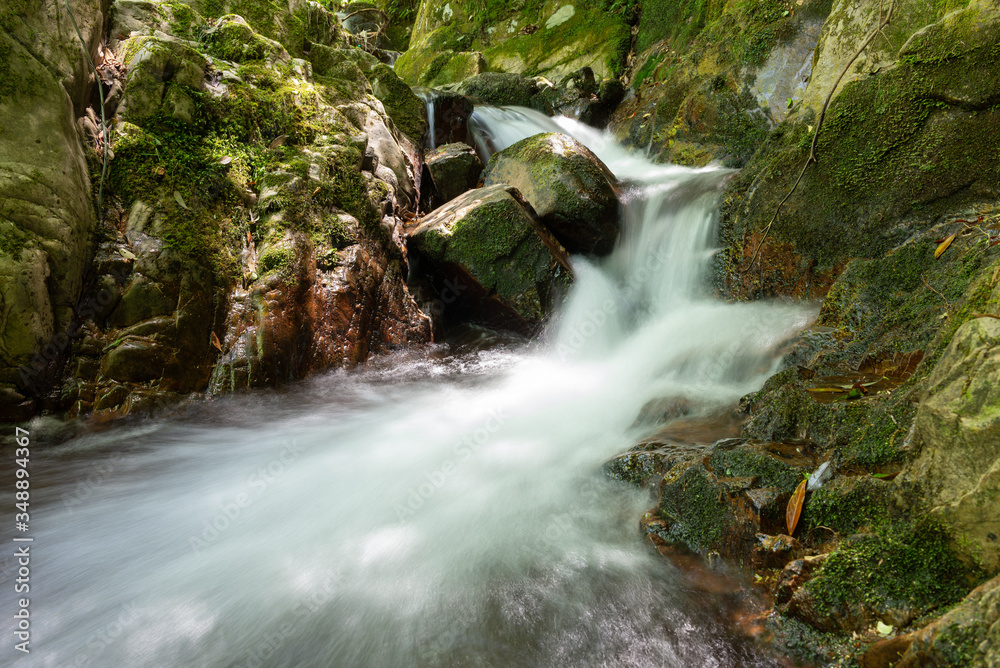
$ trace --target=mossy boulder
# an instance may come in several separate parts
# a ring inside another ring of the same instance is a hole
[[[508,184],[518,189],[535,210],[544,224],[570,252],[603,255],[610,253],[617,239],[620,225],[617,179],[591,151],[570,136],[558,133],[546,133],[524,139],[493,155],[482,176],[486,185]]]
[[[386,113],[393,121],[397,129],[404,133],[417,145],[421,145],[428,128],[425,105],[391,68],[379,62],[367,73],[374,96],[383,103]]]
[[[434,87],[461,81],[482,74],[488,70],[488,63],[480,52],[453,51],[449,49],[439,50],[428,48],[426,50],[412,49],[401,55],[395,64],[395,70],[403,80],[414,86]]]
[[[409,247],[421,257],[421,266],[434,277],[447,318],[466,319],[529,334],[535,332],[559,302],[570,282],[570,270],[564,251],[536,220],[513,188],[502,184],[468,192],[428,215],[409,234]]]
[[[284,53],[282,45],[257,33],[241,16],[230,15],[219,18],[214,25],[203,33],[202,38],[206,44],[208,52],[215,57],[239,63],[273,58]]]
[[[927,381],[927,394],[918,407],[915,428],[915,443],[922,451],[905,476],[925,486],[930,504],[946,523],[961,536],[963,548],[993,573],[1000,568],[1000,415],[1000,320],[984,317],[971,320],[959,328],[947,350],[938,362]]]

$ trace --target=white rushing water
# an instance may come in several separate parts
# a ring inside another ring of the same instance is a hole
[[[600,464],[635,443],[629,427],[644,402],[662,396],[685,396],[705,412],[733,403],[774,371],[777,346],[811,316],[801,307],[772,304],[723,304],[708,297],[703,282],[712,251],[716,199],[727,172],[654,165],[619,148],[606,136],[572,121],[546,119],[526,111],[480,109],[475,116],[498,147],[553,126],[586,142],[629,186],[621,241],[612,256],[600,261],[576,260],[577,283],[543,339],[527,347],[460,352],[409,352],[375,360],[362,370],[334,372],[278,391],[224,398],[174,417],[96,431],[36,454],[32,464],[34,536],[31,583],[32,655],[14,659],[18,666],[198,667],[235,666],[325,667],[470,666],[766,666],[774,661],[730,637],[715,604],[689,592],[681,574],[642,543],[635,527],[652,500],[647,495],[604,480]]]

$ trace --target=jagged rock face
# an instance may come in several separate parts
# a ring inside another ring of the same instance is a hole
[[[56,361],[65,353],[90,251],[95,216],[87,164],[76,119],[85,106],[92,85],[86,52],[99,62],[98,45],[107,3],[96,0],[77,0],[70,3],[85,44],[81,43],[62,2],[37,3],[13,2],[0,9],[0,143],[0,420],[22,418],[33,409],[25,398],[50,381]]]
[[[433,276],[438,302],[443,305],[446,318],[466,318],[492,326],[525,334],[533,334],[559,302],[570,282],[570,268],[564,250],[541,225],[515,189],[503,184],[468,192],[428,215],[409,234],[409,247],[418,255],[421,269]]]
[[[370,55],[347,47],[338,19],[314,3],[292,1],[275,9],[242,2],[124,2],[112,26],[110,45],[122,61],[121,98],[112,136],[105,221],[111,241],[103,244],[94,265],[83,338],[73,349],[68,379],[51,407],[77,414],[93,410],[112,415],[148,408],[192,392],[221,391],[272,385],[336,366],[360,363],[381,350],[431,340],[429,324],[406,289],[400,215],[416,206],[420,168],[419,142],[424,134],[423,106],[396,76]],[[209,23],[201,12],[232,12]]]
[[[984,317],[969,321],[957,331],[950,345],[927,380],[927,395],[919,405],[915,426],[915,442],[923,450],[905,475],[925,486],[929,494],[929,504],[966,542],[964,549],[995,573],[1000,567],[1000,456],[1000,320]]]
[[[617,180],[604,164],[591,151],[571,137],[557,133],[546,133],[524,139],[493,155],[482,176],[486,185],[508,184],[517,188],[534,209],[543,223],[569,252],[602,255],[610,253],[618,237],[620,223]]]
[[[630,40],[629,28],[620,12],[607,11],[587,3],[548,0],[523,6],[500,0],[490,0],[484,4],[467,0],[423,0],[415,23],[409,49],[397,62],[396,68],[402,78],[412,85],[440,85],[456,82],[487,71],[537,75],[557,79],[588,65],[601,79],[619,77],[623,70]]]

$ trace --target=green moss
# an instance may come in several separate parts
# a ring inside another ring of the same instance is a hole
[[[240,63],[263,59],[280,48],[272,42],[264,38],[256,32],[248,25],[238,20],[233,16],[228,16],[220,19],[217,25],[203,35],[203,39],[210,54],[222,59]]]
[[[956,602],[967,592],[972,581],[979,578],[981,574],[971,571],[960,562],[950,548],[950,536],[940,524],[929,519],[909,526],[899,527],[894,530],[861,536],[844,543],[827,558],[817,576],[803,586],[815,597],[817,609],[829,615],[857,605],[876,613],[903,608],[919,614]]]
[[[258,264],[261,275],[273,272],[280,272],[288,268],[295,261],[295,253],[293,249],[283,246],[269,248],[259,257]]]
[[[854,476],[852,477],[839,477],[812,493],[805,506],[802,518],[803,523],[811,529],[824,527],[846,536],[865,528],[870,529],[886,526],[893,516],[893,497],[896,489],[891,483],[869,476]]]
[[[938,634],[934,642],[934,648],[944,661],[947,666],[964,666],[985,665],[984,658],[978,649],[988,637],[989,628],[985,623],[977,621],[966,626],[955,624],[948,626]]]
[[[661,515],[672,522],[666,539],[684,543],[694,550],[703,552],[717,547],[724,537],[733,520],[726,504],[719,497],[719,490],[709,482],[708,475],[701,466],[696,464],[689,467],[678,476],[662,486],[659,505]]]
[[[759,486],[777,489],[787,493],[793,492],[803,478],[803,472],[773,457],[768,456],[751,447],[738,447],[731,450],[718,450],[710,457],[710,463],[717,476],[732,477],[757,477]]]

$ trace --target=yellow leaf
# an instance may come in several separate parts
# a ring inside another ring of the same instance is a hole
[[[939,258],[950,246],[957,235],[957,232],[951,235],[944,240],[938,247],[935,252],[935,259]]]
[[[179,191],[174,191],[174,197],[175,201],[184,209],[189,209],[188,205],[185,202],[182,196]]]

